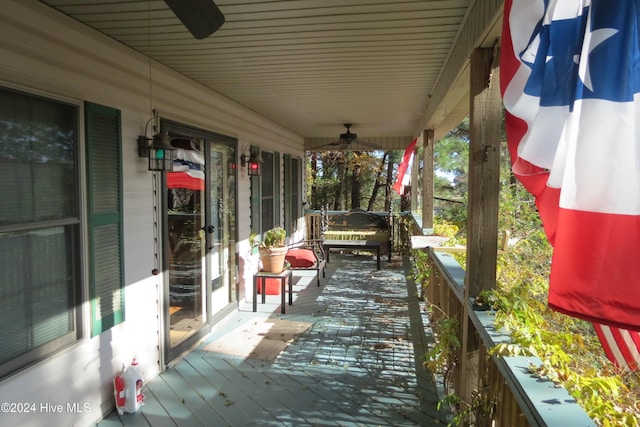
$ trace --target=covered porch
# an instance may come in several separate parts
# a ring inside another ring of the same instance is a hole
[[[146,401],[139,413],[119,415],[114,411],[96,426],[202,426],[221,425],[426,426],[465,425],[455,415],[472,411],[477,426],[596,426],[569,392],[550,381],[531,374],[528,367],[541,361],[534,357],[496,355],[490,352],[496,345],[510,342],[510,333],[494,328],[494,311],[475,311],[472,300],[465,298],[465,270],[449,252],[439,250],[437,246],[412,249],[426,255],[431,272],[426,284],[415,280],[416,255],[400,242],[390,261],[384,258],[381,270],[376,269],[375,253],[346,253],[333,255],[319,287],[312,270],[296,270],[293,275],[293,305],[286,305],[286,314],[281,314],[280,295],[267,295],[265,305],[259,301],[254,313],[250,296],[204,340],[164,372],[145,384]],[[461,319],[454,333],[462,345],[451,355],[453,368],[446,379],[428,369],[424,363],[430,350],[441,357],[443,339],[432,327],[443,315]],[[475,395],[473,408],[457,407],[453,401],[445,399],[445,381],[453,385],[457,396]],[[411,230],[400,230],[398,235],[411,235]]]
[[[272,187],[278,190],[270,213],[287,215],[291,193],[283,190],[287,175],[279,166],[314,149],[361,150],[367,146],[342,138],[342,123],[351,121],[364,142],[386,150],[401,150],[416,136],[423,148],[423,194],[412,191],[410,205],[425,213],[414,229],[421,233],[433,227],[433,145],[464,116],[471,113],[468,264],[465,268],[429,250],[434,271],[429,301],[461,320],[456,389],[466,398],[479,387],[490,392],[488,412],[497,425],[555,425],[593,425],[566,392],[528,376],[526,361],[490,356],[486,350],[506,336],[493,329],[490,316],[480,316],[472,310],[471,299],[495,285],[498,182],[501,111],[498,93],[498,35],[502,17],[503,1],[465,1],[411,2],[376,5],[358,1],[334,3],[345,9],[325,12],[324,1],[294,2],[311,11],[264,10],[261,2],[221,4],[229,23],[210,43],[196,43],[160,1],[110,2],[12,1],[3,13],[5,43],[2,79],[9,87],[70,101],[78,108],[86,101],[102,103],[124,111],[121,159],[125,169],[124,204],[126,260],[127,321],[94,337],[87,330],[88,321],[78,315],[75,347],[17,376],[16,382],[0,389],[13,399],[39,398],[65,386],[64,398],[73,402],[84,396],[96,410],[73,424],[87,425],[110,410],[112,373],[130,352],[125,334],[143,342],[151,379],[146,386],[147,402],[139,414],[109,415],[97,425],[446,425],[447,415],[436,411],[439,387],[422,365],[422,357],[432,339],[419,288],[408,279],[409,258],[394,258],[377,272],[374,262],[351,256],[333,258],[321,287],[303,273],[296,273],[293,304],[280,316],[279,297],[273,296],[253,313],[249,294],[238,296],[239,307],[220,324],[212,322],[213,332],[192,351],[166,364],[156,338],[165,328],[157,300],[163,302],[165,286],[155,267],[162,234],[156,221],[158,176],[151,179],[135,146],[151,111],[174,121],[230,136],[237,141],[229,165],[232,170],[254,146],[271,155],[276,176]],[[215,346],[218,338],[235,345],[249,325],[280,323],[275,320],[310,325],[270,359],[225,353]],[[251,189],[261,187],[242,168],[232,199],[240,201],[231,239],[238,242],[238,254],[246,254],[249,231],[254,227],[248,201],[262,198]],[[327,81],[318,78],[318,65],[346,63],[342,79]],[[406,29],[419,29],[416,39],[425,61],[417,61]],[[413,83],[397,70],[378,65],[383,56],[421,82]],[[250,281],[249,259],[240,259],[237,263]],[[83,299],[77,312],[89,317],[88,302]],[[374,69],[383,71],[383,77],[364,80]],[[42,377],[51,373],[66,373],[43,384]],[[88,283],[77,284],[78,295],[87,293]],[[43,416],[29,421],[32,426],[49,417]],[[324,42],[323,32],[339,39]],[[416,162],[412,174],[416,183],[419,172]],[[337,56],[325,58],[328,46]],[[382,28],[368,23],[380,19]],[[284,41],[305,46],[283,46]]]
[[[118,415],[115,411],[99,423],[99,427],[122,425],[130,426],[315,425],[356,426],[369,425],[392,426],[447,426],[450,415],[437,409],[440,398],[437,382],[422,364],[429,342],[433,342],[424,305],[414,282],[409,279],[409,258],[396,255],[389,262],[384,258],[381,270],[376,270],[373,255],[334,254],[319,288],[312,271],[295,271],[293,278],[293,305],[286,307],[286,314],[280,314],[280,295],[267,295],[266,304],[258,303],[257,312],[252,312],[252,302],[247,300],[192,352],[145,385],[146,402],[139,413]]]

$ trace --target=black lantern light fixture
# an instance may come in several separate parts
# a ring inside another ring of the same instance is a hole
[[[169,134],[166,132],[154,135],[152,144],[151,144],[149,156],[149,170],[162,171],[171,171],[173,166],[174,154],[176,150],[171,144]]]
[[[241,166],[243,167],[247,166],[247,174],[250,176],[260,176],[262,171],[262,166],[263,160],[260,153],[260,148],[251,146],[250,151],[250,155],[243,154],[240,156]]]
[[[140,135],[137,140],[138,144],[138,153],[139,157],[148,158],[148,170],[153,171],[171,171],[173,166],[175,147],[172,146],[170,137],[167,132],[159,133],[155,134],[152,138],[145,136],[149,122],[158,118],[154,110],[154,116],[149,120],[145,126],[145,135]]]

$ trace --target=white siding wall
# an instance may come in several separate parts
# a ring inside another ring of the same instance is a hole
[[[159,373],[159,327],[158,320],[159,278],[149,273],[154,266],[152,207],[153,174],[146,170],[146,161],[137,157],[137,136],[143,133],[152,108],[157,109],[162,117],[238,138],[240,151],[250,145],[303,157],[303,139],[237,104],[130,50],[33,0],[4,0],[0,11],[0,85],[77,103],[88,101],[120,109],[122,113],[124,184],[124,213],[126,304],[126,321],[98,337],[87,338],[49,359],[0,381],[0,402],[27,402],[36,404],[37,414],[0,414],[1,425],[39,426],[88,425],[95,422],[112,409],[112,382],[115,372],[135,356],[145,370],[147,380]],[[250,228],[249,207],[249,182],[245,169],[239,169],[239,255],[244,258],[249,252],[247,240]],[[68,413],[65,405],[75,402],[86,403],[89,409],[87,413]],[[43,413],[40,404],[61,404],[65,406],[62,414]],[[251,262],[240,262],[245,268],[240,277],[250,274]],[[88,304],[84,305],[85,322],[88,326]]]

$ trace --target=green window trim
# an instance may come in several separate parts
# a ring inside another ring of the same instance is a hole
[[[87,102],[85,107],[87,168],[89,252],[89,294],[91,309],[91,337],[95,336],[124,321],[124,267],[122,189],[122,147],[121,114],[119,110]]]
[[[285,226],[289,235],[297,231],[297,221],[300,215],[300,195],[301,191],[300,186],[300,159],[289,155],[284,155],[284,181],[283,190],[285,197],[284,209],[285,215]]]
[[[281,156],[279,152],[274,152],[274,159],[273,172],[274,180],[273,184],[274,192],[274,224],[282,226],[281,217],[281,181],[280,183],[281,175]]]
[[[285,153],[284,158],[284,180],[283,184],[284,204],[284,222],[287,235],[291,236],[295,230],[293,225],[291,201],[292,185],[291,167],[290,163],[291,159],[291,156]]]

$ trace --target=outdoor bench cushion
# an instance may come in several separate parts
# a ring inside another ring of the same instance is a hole
[[[285,260],[289,262],[292,268],[307,268],[315,266],[317,259],[315,254],[313,250],[309,249],[290,249],[285,256]]]

